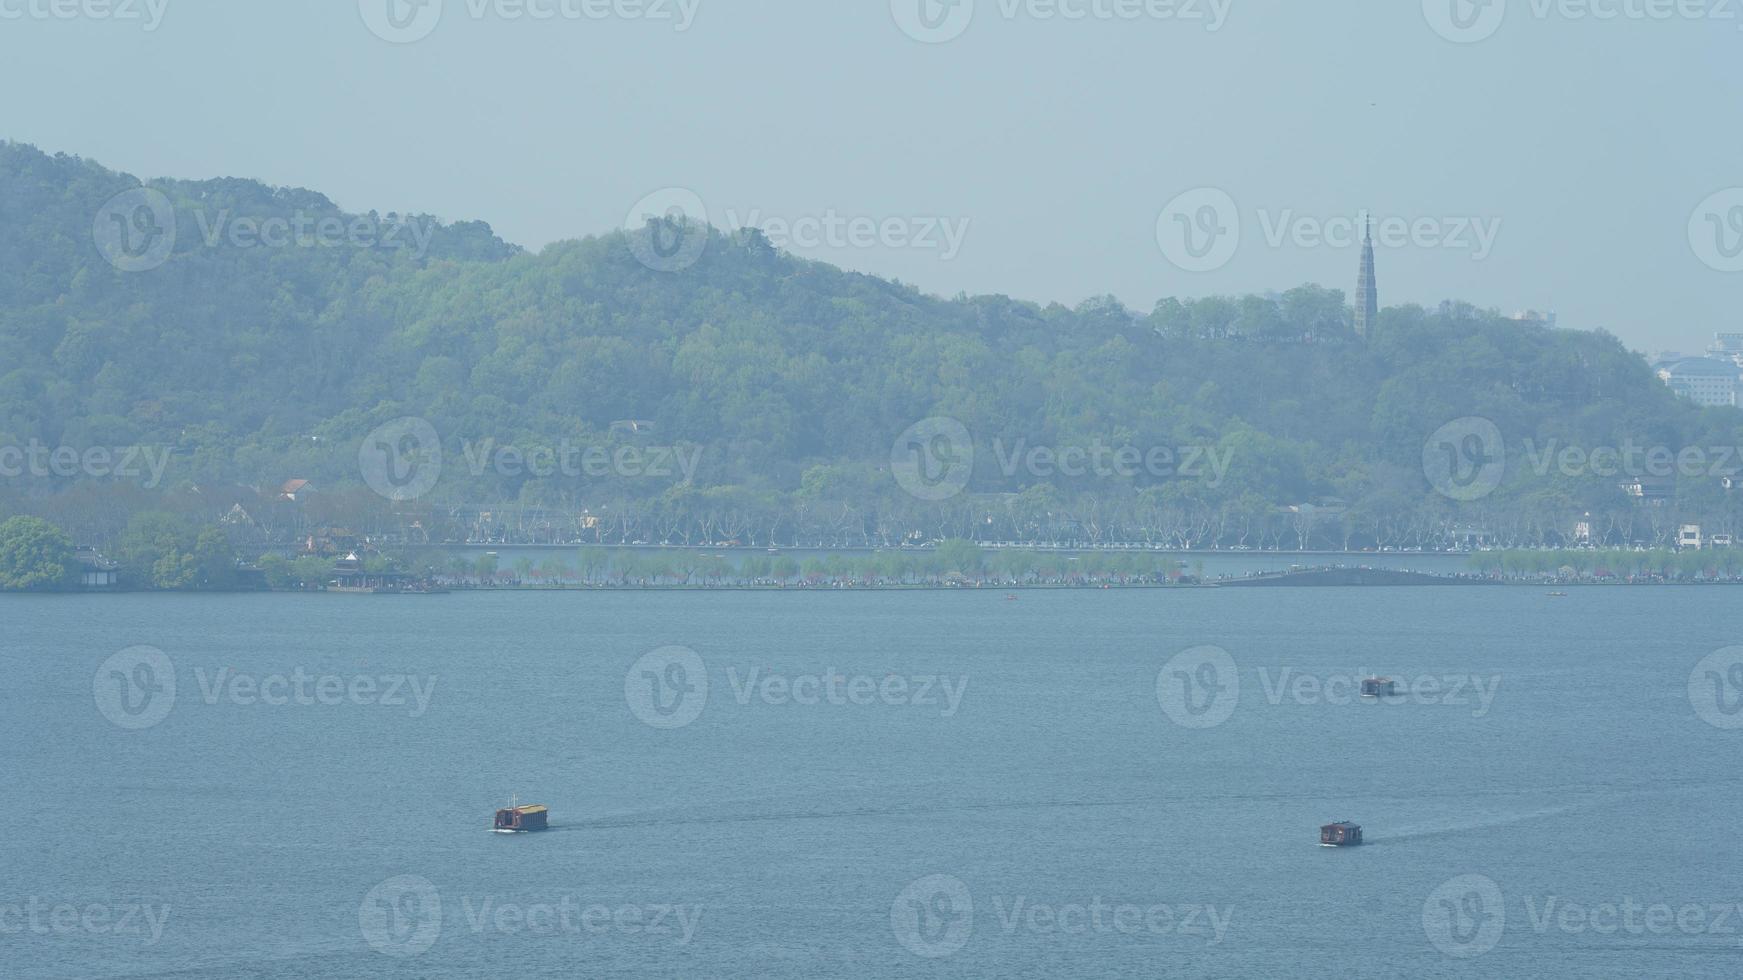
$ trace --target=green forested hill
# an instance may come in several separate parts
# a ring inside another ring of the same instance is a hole
[[[1566,537],[1569,514],[1597,511],[1618,536],[1691,514],[1728,522],[1732,503],[1716,477],[1671,479],[1680,498],[1639,522],[1613,477],[1554,468],[1540,477],[1525,460],[1541,446],[1735,446],[1743,442],[1743,414],[1681,404],[1609,334],[1550,330],[1456,304],[1387,309],[1373,338],[1353,338],[1343,292],[1306,285],[1275,296],[1166,301],[1143,313],[1100,299],[1069,309],[989,296],[947,299],[774,251],[759,235],[712,232],[699,262],[676,273],[639,263],[624,233],[560,243],[533,255],[499,240],[485,224],[345,213],[319,194],[234,179],[148,182],[173,205],[173,248],[142,272],[118,268],[102,241],[113,198],[141,184],[89,161],[0,144],[0,446],[161,447],[173,452],[161,481],[26,472],[0,480],[0,511],[49,514],[81,538],[100,540],[141,506],[194,510],[210,521],[237,499],[213,488],[258,487],[264,510],[287,479],[313,480],[330,510],[297,516],[390,532],[420,507],[423,531],[514,502],[577,521],[568,531],[631,540],[887,540],[945,536],[1093,540],[1152,538],[1195,544],[1296,540],[1302,520],[1276,508],[1319,503],[1337,523],[1307,529],[1321,543],[1426,543],[1456,524],[1517,541]],[[1424,441],[1445,424],[1471,415],[1492,421],[1507,443],[1507,480],[1496,492],[1465,503],[1435,492],[1423,469]],[[1074,476],[1001,462],[1015,447],[1207,447],[1231,461],[1218,480],[1155,473]],[[426,421],[442,442],[442,477],[415,501],[385,502],[364,490],[358,448],[376,427],[407,416]],[[910,425],[933,416],[958,420],[974,440],[974,469],[964,494],[919,500],[891,477],[892,444]],[[535,474],[483,459],[481,447],[599,447],[678,446],[700,453],[693,480],[628,472]],[[306,232],[300,240],[256,240],[273,219]]]

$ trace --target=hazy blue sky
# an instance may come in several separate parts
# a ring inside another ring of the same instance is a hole
[[[327,0],[0,0],[0,134],[146,177],[242,176],[320,190],[348,209],[409,210],[490,222],[502,237],[529,247],[618,227],[648,193],[673,186],[695,192],[715,223],[867,217],[888,226],[873,244],[843,234],[795,252],[946,293],[991,292],[1070,303],[1108,292],[1145,311],[1161,296],[1282,289],[1308,280],[1352,290],[1359,254],[1338,232],[1362,208],[1416,225],[1416,239],[1379,250],[1382,304],[1461,298],[1485,307],[1557,309],[1566,327],[1607,327],[1638,348],[1696,348],[1716,330],[1743,330],[1743,163],[1743,0],[1490,0],[1397,0],[1336,4],[1270,0],[906,0],[542,0]],[[1232,202],[1240,237],[1211,240]],[[1334,245],[1314,237],[1329,221]]]

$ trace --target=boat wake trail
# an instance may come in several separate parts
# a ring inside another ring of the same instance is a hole
[[[1560,805],[1506,814],[1494,814],[1479,818],[1451,818],[1408,825],[1382,835],[1369,835],[1365,843],[1371,846],[1397,842],[1472,833],[1532,820],[1545,819],[1574,810],[1574,805]]]
[[[1024,801],[1018,802],[998,801],[941,805],[926,804],[809,810],[786,810],[778,812],[760,812],[631,816],[583,821],[572,828],[591,830],[664,826],[727,824],[806,820],[830,820],[962,812],[1031,809],[1123,807],[1152,805],[1162,801],[1152,799],[1125,800]]]

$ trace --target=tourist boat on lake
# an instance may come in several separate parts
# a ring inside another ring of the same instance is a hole
[[[496,810],[493,830],[497,833],[522,833],[547,830],[548,807],[541,805],[520,805],[516,796],[511,802],[510,808]]]
[[[1362,828],[1354,823],[1343,821],[1322,826],[1320,834],[1320,845],[1324,847],[1336,847],[1357,846],[1363,844]]]
[[[1392,697],[1396,691],[1396,682],[1390,677],[1368,677],[1361,682],[1360,696],[1366,698]]]

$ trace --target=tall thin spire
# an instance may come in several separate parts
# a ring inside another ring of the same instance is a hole
[[[1375,258],[1371,232],[1371,217],[1364,213],[1365,232],[1355,300],[1354,330],[1358,337],[1366,338],[1374,324],[1378,310],[1377,288],[1375,268]]]

